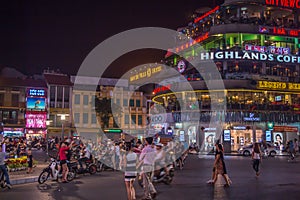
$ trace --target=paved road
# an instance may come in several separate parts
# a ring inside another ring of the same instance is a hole
[[[157,185],[158,194],[157,199],[162,200],[176,199],[177,200],[186,199],[190,200],[209,199],[219,200],[234,199],[270,199],[275,200],[290,199],[299,199],[300,191],[299,189],[300,185],[300,162],[292,163],[288,163],[286,157],[274,158],[270,158],[263,160],[261,174],[259,178],[255,177],[254,172],[251,167],[251,162],[249,158],[235,156],[225,157],[229,174],[233,182],[231,188],[224,188],[221,182],[214,186],[205,184],[210,177],[212,169],[211,168],[213,161],[213,156],[189,156],[187,162],[182,171],[176,171],[175,177],[173,182],[170,186],[162,184]],[[87,175],[78,179],[70,183],[65,184],[53,182],[49,182],[43,185],[39,185],[35,183],[24,185],[17,185],[10,191],[6,189],[0,191],[0,200],[18,199],[61,200],[92,200],[104,199],[121,200],[126,199],[125,187],[123,181],[123,174],[120,172],[112,172],[108,171],[94,176]],[[142,191],[140,187],[136,186],[138,199],[142,198]]]

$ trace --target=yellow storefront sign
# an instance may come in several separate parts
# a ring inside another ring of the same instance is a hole
[[[296,91],[300,91],[300,84],[298,83],[292,83],[278,82],[262,81],[258,81],[257,88],[262,89],[279,90],[287,90]]]
[[[148,78],[152,76],[154,74],[162,71],[162,66],[158,66],[153,68],[148,68],[145,70],[138,73],[134,75],[130,76],[130,82],[136,81],[144,78]]]

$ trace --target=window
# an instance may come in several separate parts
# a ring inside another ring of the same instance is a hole
[[[96,96],[94,95],[92,95],[91,104],[91,105],[94,109],[95,105],[95,100]]]
[[[120,105],[120,99],[116,99],[116,104],[119,105]]]
[[[55,93],[56,87],[55,86],[51,86],[50,89],[50,101],[55,101]]]
[[[136,124],[136,115],[131,115],[131,124],[134,125]]]
[[[76,124],[80,123],[80,113],[75,113],[74,116],[74,123]]]
[[[97,122],[96,114],[92,114],[91,118],[91,122],[92,124],[96,124]]]
[[[0,93],[0,106],[4,106],[4,93]]]
[[[128,106],[128,99],[125,99],[124,97],[123,102],[123,106]]]
[[[130,99],[129,105],[130,107],[134,107],[134,100],[132,99]]]
[[[74,103],[76,104],[80,104],[80,95],[79,94],[75,94],[75,98]]]
[[[142,125],[142,121],[143,121],[142,115],[138,115],[138,125]]]
[[[124,122],[124,124],[127,124],[128,126],[129,122],[129,115],[125,115]]]
[[[88,95],[84,95],[83,98],[83,105],[88,105],[88,98],[89,100]]]
[[[88,124],[88,113],[83,113],[83,124]]]
[[[140,101],[141,100],[136,100],[136,107],[140,107],[141,106]]]
[[[14,107],[18,107],[19,105],[19,94],[12,94],[12,106]]]
[[[69,102],[70,88],[68,87],[64,87],[64,100],[65,102]]]
[[[57,86],[57,101],[62,101],[63,95],[63,86]]]

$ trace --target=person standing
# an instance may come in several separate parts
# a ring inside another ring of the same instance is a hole
[[[299,144],[297,139],[295,137],[294,141],[294,145],[295,155],[298,151],[299,153]]]
[[[33,162],[33,158],[31,148],[28,148],[27,153],[27,159],[28,169],[27,174],[32,173]]]
[[[255,143],[253,147],[252,155],[253,167],[254,171],[255,170],[257,178],[260,174],[259,165],[261,161],[262,158],[261,153],[260,147],[259,143]]]
[[[67,176],[68,172],[67,161],[67,157],[66,153],[69,149],[68,143],[66,142],[62,142],[61,146],[59,150],[59,154],[60,164],[62,168],[62,181],[63,183],[67,183]],[[69,145],[71,146],[73,143],[73,142]]]
[[[139,159],[142,163],[142,174],[143,178],[144,194],[144,198],[142,199],[148,200],[154,198],[156,198],[155,197],[157,193],[155,187],[153,186],[151,177],[154,170],[155,154],[155,149],[152,147],[153,139],[152,137],[148,137],[145,139],[146,145],[142,151]]]
[[[9,173],[8,175],[7,169],[5,165],[5,158],[8,154],[2,151],[3,149],[2,150],[2,145],[0,142],[0,169],[4,175],[6,180],[7,186],[10,190],[12,187],[12,186],[10,182]]]
[[[123,155],[123,157],[122,162],[125,169],[125,174],[124,179],[125,177],[125,183],[127,194],[127,198],[128,200],[132,200],[136,199],[135,190],[134,185],[133,184],[136,178],[137,174],[137,168],[136,170],[138,158],[136,153],[133,152],[131,143],[127,143],[126,146],[126,151],[127,153]]]

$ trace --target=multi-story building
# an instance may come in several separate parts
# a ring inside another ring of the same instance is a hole
[[[72,117],[71,113],[72,97],[72,84],[68,75],[53,71],[54,70],[44,70],[43,76],[47,85],[47,96],[48,114],[48,118],[49,122],[48,129],[49,137],[56,136],[60,137],[65,136],[71,136],[72,131],[74,130],[72,126]]]
[[[166,55],[165,63],[173,67],[186,78],[189,84],[184,84],[178,81],[170,84],[166,87],[157,86],[153,100],[159,105],[163,105],[166,111],[174,116],[170,122],[179,136],[181,130],[186,134],[188,143],[197,142],[203,150],[210,150],[209,146],[217,139],[223,140],[227,150],[235,151],[245,144],[256,141],[265,140],[281,146],[291,139],[299,138],[300,118],[299,112],[300,98],[300,90],[299,75],[300,71],[299,42],[299,26],[300,18],[296,2],[260,0],[226,0],[223,4],[197,16],[187,27],[181,28],[177,39],[180,44]],[[208,84],[217,83],[218,78],[222,78],[222,84],[216,84],[210,88]],[[196,61],[200,62],[199,66],[192,66]],[[174,77],[166,77],[166,80],[174,80]],[[217,70],[208,70],[211,66]],[[209,67],[208,62],[214,63]],[[204,65],[208,68],[200,68]]]
[[[4,125],[4,135],[7,136],[21,137],[38,136],[44,137],[46,126],[46,105],[45,101],[46,85],[43,80],[36,79],[23,77],[24,78],[6,77],[2,76],[0,79],[0,120]]]
[[[74,123],[78,135],[87,139],[91,139],[95,141],[99,132],[100,134],[100,128],[105,129],[115,128],[122,129],[123,132],[137,137],[144,134],[144,131],[146,123],[146,109],[142,92],[129,92],[128,80],[118,79],[114,79],[91,77],[75,77],[76,76],[70,78],[74,84],[73,97],[73,115]],[[113,116],[109,117],[107,127],[103,127],[103,123],[95,110],[95,98],[102,99],[106,98],[112,100],[112,102],[122,108],[121,115],[119,116]],[[76,85],[75,82],[75,78],[76,78]]]

